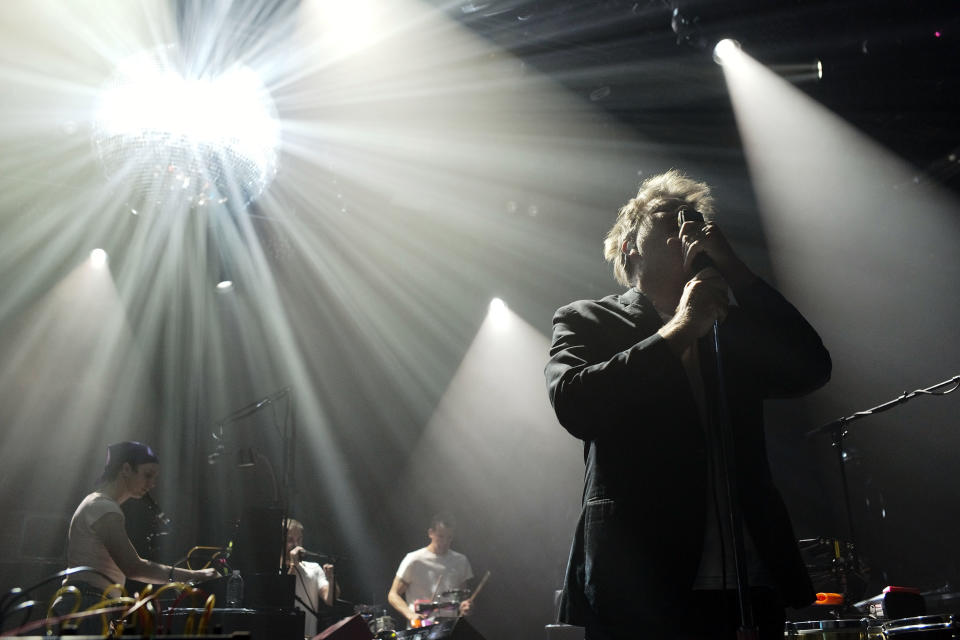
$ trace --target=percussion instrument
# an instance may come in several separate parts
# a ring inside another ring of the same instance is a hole
[[[957,637],[957,626],[952,615],[929,615],[916,617],[892,620],[884,623],[883,628],[884,639],[892,640],[951,640]]]
[[[840,620],[820,620],[796,622],[786,622],[784,637],[789,639],[806,640],[867,640],[880,636],[872,635],[866,619],[842,619]]]

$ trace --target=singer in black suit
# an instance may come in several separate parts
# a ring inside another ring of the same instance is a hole
[[[731,638],[738,623],[731,533],[711,429],[717,374],[711,345],[712,325],[718,319],[727,400],[735,450],[736,488],[743,514],[748,565],[755,615],[763,637],[782,638],[785,605],[801,607],[814,601],[813,590],[797,548],[787,511],[773,483],[766,455],[762,401],[767,398],[801,395],[820,387],[830,378],[831,360],[816,332],[787,300],[757,276],[739,259],[712,220],[713,204],[709,186],[673,170],[644,181],[637,195],[622,207],[605,241],[605,253],[620,283],[631,288],[622,294],[571,303],[555,312],[550,358],[545,370],[549,396],[560,423],[583,443],[586,471],[581,515],[572,544],[559,620],[585,627],[588,640],[685,637]],[[706,214],[707,223],[677,221],[681,206]],[[705,255],[713,265],[692,275],[691,269]]]

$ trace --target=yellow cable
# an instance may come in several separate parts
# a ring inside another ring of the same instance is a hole
[[[164,592],[171,589],[179,590],[186,593],[189,597],[194,597],[203,592],[187,583],[179,582],[177,583],[168,583],[159,588],[156,592],[152,594],[147,598],[142,600],[140,604],[145,606],[151,601],[156,600]],[[193,623],[192,619],[196,615],[192,612],[188,618],[187,624],[192,628]]]
[[[189,550],[185,559],[186,565],[188,569],[193,569],[191,562],[191,557],[194,552],[201,550],[220,552],[221,548],[214,546],[195,546]],[[212,561],[212,559],[216,557],[216,553],[207,563],[203,568],[206,568]]]
[[[105,590],[101,600],[95,604],[85,609],[85,612],[91,612],[114,605],[136,604],[136,600],[130,596],[109,597],[105,595],[115,587],[120,585],[113,585]],[[107,636],[109,632],[109,621],[107,618],[107,613],[101,613],[102,627],[102,635]],[[125,594],[126,590],[121,587],[121,589]]]
[[[215,603],[215,597],[212,593],[207,599],[204,608],[204,613],[198,626],[197,633],[198,636],[205,635],[209,621],[210,620]]]
[[[82,602],[82,594],[79,588],[72,585],[68,585],[60,588],[55,592],[49,601],[46,614],[47,619],[53,617],[53,609],[61,595],[68,594],[74,595],[75,599],[73,606],[69,613],[77,613]],[[52,626],[48,624],[46,628],[48,635],[52,634]]]

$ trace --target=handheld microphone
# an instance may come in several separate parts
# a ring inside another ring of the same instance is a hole
[[[169,526],[172,520],[165,515],[149,492],[146,492],[143,497],[146,505],[151,512],[153,512],[157,520],[165,526]]]
[[[684,205],[678,209],[678,228],[682,226],[685,222],[694,222],[704,224],[704,219],[702,213],[688,206]],[[693,260],[691,267],[692,274],[695,274],[707,268],[714,266],[713,261],[704,253],[699,253]]]

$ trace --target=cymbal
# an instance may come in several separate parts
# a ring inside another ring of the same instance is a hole
[[[450,598],[463,599],[468,598],[471,592],[469,589],[453,589],[441,593],[441,596]]]

